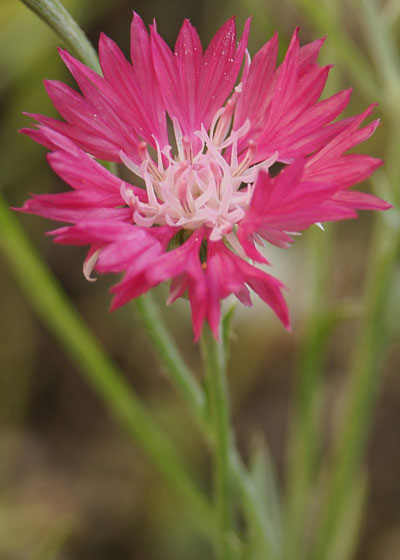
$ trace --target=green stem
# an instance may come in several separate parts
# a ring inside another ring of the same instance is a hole
[[[338,530],[339,531],[347,496],[358,470],[365,447],[371,415],[380,385],[379,366],[386,343],[386,333],[385,318],[388,287],[399,244],[397,239],[389,235],[382,219],[376,232],[375,242],[370,250],[375,259],[371,264],[371,271],[365,298],[365,313],[358,342],[354,354],[350,386],[346,392],[347,398],[345,410],[342,416],[341,429],[337,438],[331,469],[331,475],[318,529],[316,533],[317,537],[310,558],[314,560],[324,560],[328,557],[329,549]]]
[[[172,382],[198,421],[204,426],[207,421],[207,411],[205,395],[201,387],[183,359],[175,343],[169,334],[163,323],[158,310],[150,294],[136,299],[134,303],[138,314],[150,340],[160,359],[169,374]]]
[[[371,56],[373,58],[377,72],[381,75],[381,79],[383,83],[383,89],[387,89],[397,91],[397,95],[399,94],[398,90],[400,78],[400,61],[396,43],[394,36],[389,31],[375,1],[373,0],[358,0],[361,5],[363,17],[359,19],[365,29],[365,34],[368,38],[368,44],[370,48]],[[392,107],[388,107],[392,111]]]
[[[341,16],[337,8],[339,4],[328,0],[320,0],[318,3],[313,0],[295,0],[296,4],[300,7],[307,16],[309,21],[321,32],[327,34],[329,38],[330,44],[334,46],[336,55],[340,56],[343,64],[351,72],[352,78],[357,84],[358,88],[362,91],[370,98],[376,98],[379,91],[373,77],[373,73],[370,65],[364,56],[361,50],[353,39],[346,32],[341,20]]]
[[[269,505],[262,502],[263,498],[257,491],[253,481],[243,463],[236,447],[232,446],[230,452],[230,462],[234,486],[238,489],[245,519],[247,524],[247,528],[255,533],[259,545],[259,549],[263,559],[276,560],[279,556],[279,543],[273,527],[265,512],[265,508]]]
[[[205,367],[206,383],[208,392],[211,423],[214,439],[215,471],[214,476],[215,504],[219,537],[217,545],[218,559],[223,560],[228,560],[232,558],[230,549],[229,540],[232,529],[231,485],[229,455],[232,440],[229,409],[229,401],[225,370],[225,361],[222,343],[216,341],[208,325],[203,328],[202,345]]]
[[[188,400],[192,403],[191,412],[201,428],[205,440],[210,444],[214,442],[213,430],[205,403],[204,392],[194,380],[190,381],[193,375],[169,335],[160,315],[157,311],[154,303],[147,294],[146,299],[136,300],[136,310],[145,327],[150,340],[166,370],[172,383],[184,401]],[[234,487],[238,489],[246,521],[257,533],[266,558],[276,558],[277,542],[269,522],[264,513],[264,504],[260,504],[260,498],[237,450],[232,437],[230,438],[229,467]],[[225,347],[229,336],[229,321],[224,320],[223,336]]]
[[[72,51],[84,62],[98,72],[100,72],[100,67],[97,54],[95,50],[80,27],[64,7],[59,0],[20,0],[26,5],[51,27],[63,40],[68,48]]]
[[[287,492],[284,558],[289,560],[297,554],[300,559],[304,544],[305,529],[309,519],[305,512],[310,511],[310,498],[313,494],[312,490],[316,474],[317,460],[321,438],[319,421],[322,369],[327,340],[333,323],[328,318],[326,299],[327,274],[330,255],[330,232],[310,231],[311,239],[309,282],[312,299],[302,351],[299,360],[298,374],[296,378],[295,407],[290,433],[287,478]]]
[[[59,340],[81,368],[90,384],[101,396],[116,419],[121,422],[129,434],[174,488],[183,495],[192,506],[201,519],[209,519],[210,515],[209,505],[194,483],[182,459],[171,442],[157,426],[152,417],[135,394],[123,375],[107,357],[104,351],[76,311],[70,304],[50,272],[43,263],[26,237],[21,227],[0,197],[0,244],[26,297],[38,315]]]
[[[64,42],[69,50],[72,52],[86,64],[101,75],[101,69],[97,53],[83,31],[59,0],[21,0],[24,4],[40,17]],[[117,169],[115,162],[105,162],[104,166],[116,175]]]

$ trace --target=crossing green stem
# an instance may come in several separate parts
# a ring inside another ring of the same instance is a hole
[[[100,73],[100,67],[97,54],[95,50],[83,31],[69,13],[64,7],[59,0],[21,0],[24,4],[34,12],[50,26],[61,38],[69,49],[73,52],[84,62]]]
[[[16,218],[0,197],[0,245],[26,297],[38,315],[58,339],[60,343],[75,360],[83,371],[87,379],[108,406],[113,416],[120,421],[132,438],[176,490],[180,492],[192,506],[202,520],[210,519],[209,505],[193,481],[183,460],[170,441],[155,423],[151,414],[141,402],[116,366],[110,361],[102,348],[62,291],[54,277],[36,253]]]
[[[214,443],[214,478],[215,506],[219,536],[217,544],[218,559],[223,560],[228,560],[232,558],[230,550],[229,538],[232,528],[231,479],[230,475],[229,454],[232,440],[229,409],[229,401],[225,369],[225,362],[223,344],[216,341],[208,325],[203,328],[203,334],[201,343],[205,367],[206,384],[209,401],[209,410]]]

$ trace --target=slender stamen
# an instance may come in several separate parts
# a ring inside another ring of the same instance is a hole
[[[248,144],[248,149],[245,156],[240,164],[237,168],[233,173],[232,175],[235,177],[242,174],[244,170],[248,168],[251,164],[257,151],[257,144],[254,140],[250,140]]]
[[[179,158],[182,162],[185,158],[184,153],[182,142],[183,134],[182,135],[182,130],[176,117],[175,116],[172,120],[172,121],[177,148]]]
[[[182,139],[182,143],[184,158],[192,163],[193,159],[193,152],[191,143],[189,138],[186,134]]]
[[[247,150],[244,154],[239,141],[246,139],[251,126],[248,118],[238,130],[230,130],[235,107],[235,95],[215,114],[208,132],[202,124],[199,130],[193,132],[201,141],[194,144],[196,153],[190,136],[183,134],[178,120],[174,117],[172,121],[175,136],[176,150],[174,154],[171,146],[167,145],[161,148],[156,138],[153,139],[156,152],[154,159],[150,156],[148,146],[144,140],[138,144],[139,165],[131,160],[127,155],[121,152],[121,161],[136,175],[144,180],[147,193],[147,202],[140,200],[128,186],[121,186],[121,193],[125,201],[134,211],[133,220],[140,226],[166,225],[192,230],[205,226],[210,229],[210,240],[215,241],[225,238],[238,254],[241,246],[236,240],[235,227],[243,218],[252,198],[254,184],[260,168],[268,169],[277,159],[278,153],[253,165],[257,150],[257,143],[252,139],[247,142]]]
[[[101,249],[98,249],[86,258],[83,267],[83,273],[87,281],[94,282],[98,279],[92,277],[91,274],[97,262]]]
[[[225,139],[230,127],[232,123],[232,117],[234,109],[235,104],[233,100],[229,99],[226,104],[224,109],[220,117],[212,138],[214,145],[219,146],[221,142]]]
[[[147,170],[151,173],[156,181],[160,181],[163,179],[163,175],[160,170],[156,165],[152,158],[150,156],[148,152],[148,148],[146,143],[143,141],[139,143],[138,148],[139,157],[141,158],[142,162],[146,162],[147,166]]]

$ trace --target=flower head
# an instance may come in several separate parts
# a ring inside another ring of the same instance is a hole
[[[297,29],[294,33],[283,63],[276,68],[278,41],[275,34],[251,60],[246,50],[249,20],[238,43],[234,18],[223,24],[204,53],[197,32],[187,19],[183,24],[172,52],[152,25],[148,33],[140,17],[134,13],[131,30],[131,64],[113,41],[103,34],[100,38],[99,49],[102,77],[61,49],[59,53],[80,87],[81,94],[61,82],[46,81],[46,90],[64,121],[34,114],[38,127],[22,131],[51,150],[48,157],[52,169],[73,189],[64,193],[35,196],[26,202],[22,210],[71,224],[51,232],[57,243],[91,246],[83,268],[88,279],[93,269],[99,272],[125,272],[122,280],[113,287],[113,309],[144,293],[161,282],[170,281],[170,303],[187,292],[191,304],[195,337],[199,337],[205,319],[218,337],[221,300],[233,293],[244,305],[251,305],[250,288],[276,312],[285,326],[289,326],[288,310],[282,295],[283,284],[260,267],[268,263],[257,247],[267,242],[286,248],[292,241],[292,235],[316,223],[356,217],[355,209],[385,209],[390,206],[374,196],[347,189],[369,176],[382,161],[365,155],[344,153],[371,136],[379,121],[360,126],[372,111],[372,106],[360,115],[335,121],[350,101],[350,89],[320,101],[330,66],[319,66],[316,61],[323,39],[300,47]],[[123,179],[106,170],[95,158],[124,165]],[[283,168],[278,174],[271,172],[271,167],[278,162]]]

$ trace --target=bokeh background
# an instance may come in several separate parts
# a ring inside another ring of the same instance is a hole
[[[59,560],[202,559],[211,557],[208,548],[195,536],[181,504],[107,413],[104,405],[83,378],[80,370],[33,311],[9,267],[6,257],[0,250],[0,560]],[[359,220],[307,231],[289,251],[270,250],[273,272],[286,282],[293,321],[293,334],[287,334],[266,306],[256,304],[252,310],[236,309],[229,377],[234,421],[240,449],[246,458],[255,439],[265,433],[283,493],[296,380],[315,335],[313,319],[327,308],[340,310],[325,342],[321,360],[323,405],[319,416],[324,435],[323,453],[329,454],[330,444],[341,414],[341,400],[346,389],[369,270],[374,264],[370,256],[376,217],[364,213]],[[148,24],[156,17],[158,29],[172,46],[185,16],[196,26],[205,45],[225,19],[236,13],[239,30],[248,16],[253,16],[249,47],[251,55],[277,30],[280,36],[281,58],[295,27],[300,26],[302,44],[328,34],[321,58],[324,63],[336,63],[325,94],[355,86],[348,115],[360,112],[375,99],[381,103],[377,110],[384,122],[362,150],[386,159],[389,169],[363,188],[377,191],[393,203],[398,195],[400,184],[392,184],[400,154],[393,149],[399,136],[400,100],[383,82],[376,40],[369,32],[358,0],[234,0],[169,0],[65,0],[65,5],[96,45],[101,30],[113,38],[128,53],[131,10],[136,10]],[[30,122],[21,111],[56,115],[42,84],[47,77],[73,83],[55,51],[60,41],[36,16],[16,0],[0,0],[0,186],[10,206],[20,206],[30,192],[57,192],[65,187],[46,165],[45,149],[15,131]],[[55,246],[44,234],[52,226],[38,217],[18,215],[25,230],[107,352],[125,372],[126,376],[207,484],[210,460],[193,423],[160,369],[131,306],[108,314],[110,277],[88,284],[81,273],[84,249]],[[353,556],[359,560],[394,560],[400,557],[400,395],[398,327],[399,298],[394,289],[399,274],[398,263],[392,266],[388,297],[394,324],[376,367],[377,405],[373,415],[365,462],[369,483],[359,541]],[[162,311],[190,364],[200,373],[199,349],[193,345],[186,301]],[[377,2],[392,37],[400,37],[400,10],[398,1]],[[367,63],[367,70],[353,62],[346,42],[351,42]],[[166,297],[163,286],[155,294],[161,303]],[[374,241],[373,250],[379,252],[382,246]]]

